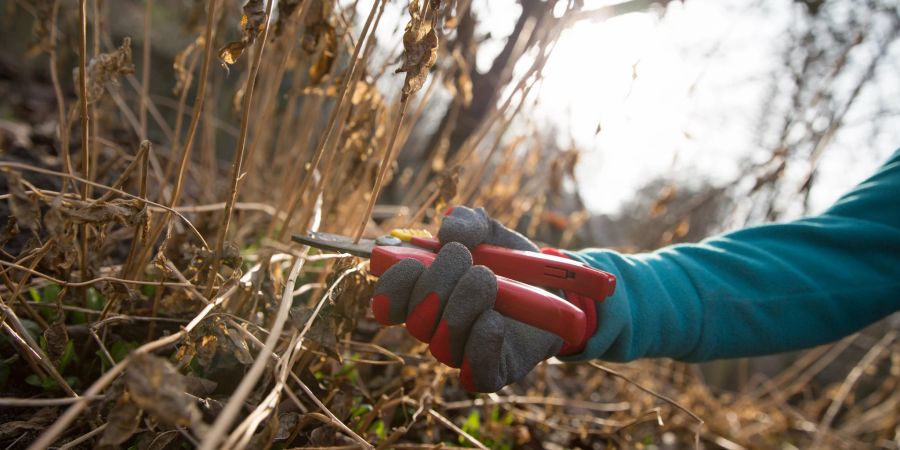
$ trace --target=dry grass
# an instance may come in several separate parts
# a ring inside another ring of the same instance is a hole
[[[491,395],[473,396],[461,390],[453,371],[435,363],[425,347],[398,329],[379,329],[367,309],[373,283],[363,260],[320,253],[289,243],[290,234],[315,229],[355,236],[380,234],[396,226],[435,229],[442,209],[454,202],[484,205],[502,222],[535,231],[546,217],[543,212],[578,158],[549,148],[534,127],[511,126],[526,118],[548,57],[566,19],[531,30],[533,63],[522,75],[504,74],[509,90],[459,148],[418,151],[427,110],[440,107],[438,92],[455,92],[448,111],[472,102],[468,66],[453,39],[468,2],[413,1],[406,28],[395,43],[375,43],[375,30],[385,26],[385,1],[374,1],[368,11],[324,1],[284,0],[276,3],[261,0],[196,2],[193,13],[179,2],[148,1],[145,9],[182,13],[192,36],[171,70],[151,66],[151,50],[165,46],[159,15],[142,17],[140,79],[134,77],[129,39],[113,46],[108,2],[54,0],[33,5],[12,2],[50,33],[44,48],[55,99],[43,120],[53,124],[40,145],[22,149],[5,139],[1,169],[7,184],[8,221],[1,233],[0,444],[15,448],[122,446],[141,448],[429,448],[597,447],[697,446],[733,448],[898,446],[900,346],[892,332],[873,342],[863,335],[808,352],[777,376],[743,377],[736,393],[711,388],[697,367],[663,360],[619,366],[543,364],[523,382]],[[159,70],[178,81],[174,94],[162,97],[150,86]],[[588,216],[578,211],[557,227],[564,243]],[[811,380],[836,366],[848,376],[811,384]],[[423,155],[415,166],[396,164],[401,150]],[[375,203],[387,185],[402,209]],[[399,58],[403,81],[388,72]],[[75,86],[61,79],[78,66]],[[848,356],[859,346],[868,349],[863,357]],[[77,19],[60,13],[77,6]]]

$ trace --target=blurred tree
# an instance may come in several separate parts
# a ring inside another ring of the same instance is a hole
[[[878,88],[879,69],[890,62],[889,54],[900,33],[900,18],[896,2],[875,0],[829,1],[796,0],[795,19],[787,31],[780,64],[772,73],[767,96],[762,104],[758,128],[758,148],[768,149],[768,155],[745,162],[745,191],[735,198],[745,198],[743,212],[736,225],[781,219],[786,215],[808,212],[810,193],[816,182],[818,170],[824,154],[837,135],[847,124],[848,117],[862,109],[874,106],[873,116],[866,118],[876,133],[880,120],[886,116],[890,106],[882,104],[886,99],[876,94],[870,96],[867,102],[860,101],[866,88]],[[896,71],[888,70],[885,76],[896,77]],[[800,176],[791,176],[792,170]]]

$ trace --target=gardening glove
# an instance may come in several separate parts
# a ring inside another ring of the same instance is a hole
[[[439,240],[444,244],[433,263],[427,268],[418,260],[406,259],[394,265],[382,275],[376,286],[372,306],[376,320],[385,325],[406,324],[408,331],[420,341],[429,343],[429,349],[437,360],[449,366],[460,368],[460,379],[464,388],[477,392],[495,392],[506,385],[520,380],[540,362],[557,354],[563,345],[562,339],[550,333],[503,316],[493,310],[497,289],[497,278],[486,266],[474,266],[469,248],[485,243],[519,250],[539,251],[538,247],[523,236],[490,219],[484,210],[456,207],[444,220],[438,234]]]

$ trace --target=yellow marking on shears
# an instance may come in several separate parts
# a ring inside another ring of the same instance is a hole
[[[398,238],[402,241],[406,242],[410,240],[414,237],[433,237],[429,231],[422,229],[401,229],[397,228],[399,229],[394,229],[390,232],[391,236]]]

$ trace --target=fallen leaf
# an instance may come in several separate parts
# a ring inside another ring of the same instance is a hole
[[[48,356],[54,364],[58,364],[65,351],[66,346],[68,342],[68,337],[64,321],[58,320],[52,324],[44,331],[43,336],[46,343],[46,352]]]
[[[12,216],[16,218],[17,224],[21,227],[33,230],[38,230],[40,226],[40,209],[36,200],[30,197],[25,191],[23,187],[21,176],[18,172],[12,171],[7,173],[7,184],[9,195],[8,202]]]
[[[100,54],[91,59],[86,69],[87,99],[89,103],[99,100],[103,95],[107,86],[112,85],[118,85],[118,77],[125,75],[132,74],[136,71],[132,61],[131,41],[129,37],[125,37],[121,46],[112,52]],[[78,86],[79,68],[75,67],[73,74],[75,85]],[[80,97],[80,92],[76,91]]]
[[[325,305],[312,323],[309,330],[304,337],[318,344],[330,355],[340,360],[340,356],[337,350],[337,339],[335,333],[334,321],[331,317],[330,310],[332,309],[330,305]],[[306,306],[298,306],[291,309],[290,316],[295,327],[300,330],[304,329],[307,323],[312,317],[314,310]]]
[[[132,400],[140,407],[155,417],[159,421],[169,425],[187,426],[200,418],[200,413],[192,398],[185,393],[186,389],[184,381],[178,372],[166,360],[149,354],[140,353],[133,356],[124,376],[125,382]]]
[[[4,423],[0,423],[0,441],[18,438],[24,433],[35,431],[42,431],[51,423],[56,419],[58,415],[56,407],[46,407],[38,410],[26,420],[11,420]]]
[[[107,420],[107,425],[99,442],[98,447],[113,446],[117,446],[125,442],[137,431],[143,411],[133,402],[132,402],[128,393],[123,393],[110,411]]]

